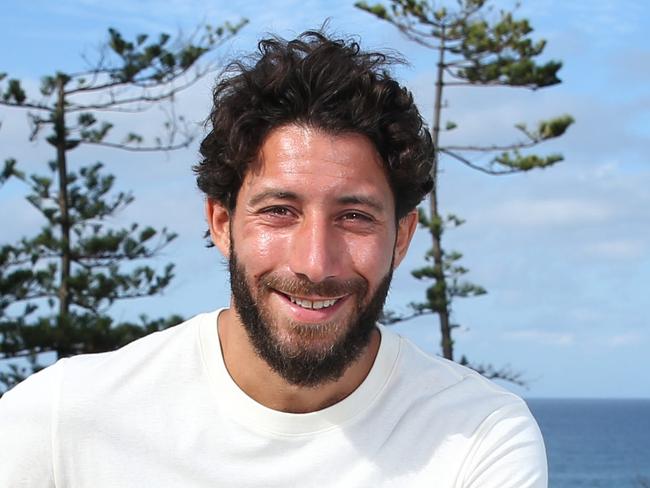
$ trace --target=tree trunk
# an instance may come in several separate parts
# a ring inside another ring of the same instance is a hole
[[[444,25],[441,30],[439,53],[439,58],[437,66],[434,112],[434,122],[432,132],[434,147],[434,158],[432,170],[433,182],[433,187],[430,197],[430,231],[432,238],[432,251],[434,262],[434,273],[436,296],[436,302],[434,311],[438,314],[439,318],[441,334],[441,344],[443,357],[453,361],[453,344],[451,336],[449,305],[447,297],[447,286],[444,272],[443,255],[441,240],[443,224],[438,208],[438,197],[437,192],[438,184],[439,146],[444,70],[445,38]]]
[[[71,268],[69,204],[68,197],[68,178],[66,157],[67,141],[67,133],[65,119],[65,80],[60,76],[57,80],[57,102],[54,114],[54,128],[57,157],[56,161],[58,174],[58,202],[61,221],[60,225],[61,231],[60,280],[58,292],[59,307],[58,328],[64,327],[67,321],[70,305],[69,280]],[[65,331],[59,331],[62,337],[57,348],[57,356],[65,355],[67,351],[63,350],[65,342]]]

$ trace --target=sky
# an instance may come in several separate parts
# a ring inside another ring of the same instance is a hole
[[[520,89],[448,88],[446,117],[459,125],[442,143],[507,143],[516,137],[514,123],[529,123],[567,113],[577,120],[564,137],[539,147],[538,153],[562,152],[565,160],[552,168],[525,174],[494,177],[475,172],[452,161],[441,161],[440,202],[444,212],[460,215],[467,223],[444,234],[444,248],[462,252],[469,279],[488,289],[484,296],[456,301],[452,306],[457,355],[464,354],[472,361],[520,371],[528,386],[503,385],[526,397],[650,398],[650,321],[647,311],[650,267],[650,47],[645,31],[650,22],[650,4],[644,0],[573,0],[530,0],[522,2],[517,15],[529,18],[536,37],[548,40],[543,59],[562,60],[561,85],[533,92]],[[413,93],[425,119],[432,120],[434,53],[409,42],[392,26],[354,8],[352,1],[270,0],[261,10],[258,2],[213,0],[130,1],[64,0],[5,1],[0,23],[0,71],[22,80],[25,87],[36,93],[40,77],[61,70],[75,71],[85,67],[83,57],[93,59],[110,26],[129,36],[142,32],[190,32],[197,23],[249,18],[249,24],[216,54],[221,62],[253,52],[259,39],[271,33],[290,38],[329,19],[329,32],[357,37],[365,49],[389,48],[399,50],[410,62],[394,73]],[[189,149],[168,154],[136,155],[107,149],[83,148],[70,153],[72,167],[102,161],[117,178],[117,189],[132,191],[137,200],[114,219],[115,226],[137,221],[173,230],[180,236],[160,254],[155,264],[176,263],[176,277],[162,296],[117,304],[111,311],[117,319],[132,319],[143,313],[155,317],[178,313],[186,317],[229,304],[227,266],[216,250],[204,247],[203,197],[196,188],[190,166],[198,160],[198,144],[210,106],[210,93],[216,74],[178,97],[177,107],[196,128],[200,136]],[[25,112],[0,107],[0,160],[14,156],[26,172],[42,171],[53,155],[44,140],[28,142],[29,128]],[[0,188],[0,243],[30,235],[44,223],[24,200],[25,192],[16,181]],[[420,300],[427,285],[412,278],[409,271],[420,266],[429,243],[424,230],[417,233],[408,256],[395,274],[387,306],[395,311],[406,311],[408,302]],[[440,339],[436,317],[421,317],[394,327],[429,353],[438,353]],[[165,115],[154,108],[140,116],[118,119],[120,130],[138,129],[151,136]],[[508,7],[513,3],[499,0],[496,5]]]

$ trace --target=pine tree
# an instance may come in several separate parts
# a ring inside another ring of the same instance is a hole
[[[173,264],[157,270],[146,263],[176,237],[173,232],[135,224],[122,229],[110,224],[110,219],[133,201],[133,194],[113,191],[114,177],[104,171],[100,162],[71,169],[70,152],[83,145],[103,146],[129,151],[166,151],[187,147],[194,138],[182,116],[175,116],[174,97],[213,71],[216,63],[205,59],[246,24],[245,19],[236,25],[227,23],[220,27],[202,26],[190,39],[161,34],[153,42],[143,33],[130,42],[114,29],[109,29],[109,38],[92,67],[77,73],[58,73],[43,78],[39,97],[28,96],[19,80],[0,74],[0,105],[27,110],[32,129],[31,139],[36,139],[47,126],[52,129],[45,139],[55,150],[55,159],[49,163],[48,173],[25,176],[13,159],[6,160],[0,179],[0,185],[10,178],[16,178],[28,186],[27,201],[43,216],[44,224],[38,235],[0,246],[0,392],[41,368],[44,357],[49,360],[76,354],[112,350],[144,335],[179,322],[180,316],[152,320],[142,315],[140,323],[115,323],[109,312],[110,306],[119,300],[150,296],[162,292],[173,277]],[[98,118],[104,112],[136,113],[167,102],[169,118],[164,124],[164,135],[147,145],[141,135],[129,132],[122,140],[112,139],[113,123]]]
[[[574,120],[569,114],[539,122],[534,130],[521,123],[514,124],[520,135],[519,140],[507,145],[445,145],[442,133],[458,128],[454,122],[448,121],[442,126],[443,95],[449,87],[509,87],[535,90],[561,83],[557,75],[563,63],[556,61],[537,63],[547,43],[543,40],[534,41],[531,36],[533,29],[527,19],[516,19],[511,11],[494,11],[489,0],[456,0],[454,9],[449,9],[429,0],[389,0],[388,5],[357,2],[357,7],[395,26],[410,40],[436,52],[434,113],[431,132],[435,147],[433,171],[434,187],[430,195],[428,211],[420,211],[420,224],[430,232],[432,246],[425,256],[428,265],[413,271],[415,278],[434,281],[426,291],[426,300],[411,304],[412,312],[407,315],[387,314],[387,322],[391,323],[430,313],[437,314],[439,318],[442,354],[445,358],[454,359],[454,344],[451,331],[460,325],[451,323],[452,303],[454,299],[481,295],[487,290],[462,278],[469,271],[459,264],[462,254],[443,250],[442,239],[444,230],[463,224],[462,220],[453,215],[442,216],[439,205],[439,184],[438,175],[442,156],[491,175],[505,175],[549,167],[564,159],[559,153],[541,156],[523,151],[540,143],[562,136]],[[496,370],[490,366],[475,366],[478,370],[490,377],[501,377],[520,383],[519,376],[506,369]],[[473,155],[491,153],[490,161],[481,165]],[[467,364],[467,359],[463,356],[459,362]]]

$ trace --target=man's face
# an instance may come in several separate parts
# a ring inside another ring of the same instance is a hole
[[[257,161],[247,173],[237,198],[236,208],[229,221],[227,239],[215,239],[224,254],[229,255],[233,303],[256,351],[278,373],[291,383],[306,386],[315,386],[325,381],[338,379],[367,345],[388,291],[392,269],[403,257],[415,225],[415,214],[410,214],[396,226],[394,197],[379,156],[370,140],[358,134],[331,135],[315,129],[290,125],[273,130],[263,144]],[[214,238],[216,226],[211,222]]]

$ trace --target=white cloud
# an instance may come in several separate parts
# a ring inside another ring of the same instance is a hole
[[[602,320],[602,314],[596,309],[592,307],[582,307],[579,306],[564,310],[567,318],[571,322],[578,324],[584,324],[588,325],[598,323],[601,318]]]
[[[591,243],[586,246],[586,253],[591,256],[595,257],[613,259],[633,259],[640,258],[646,253],[648,246],[646,242],[638,239],[613,239],[604,241]]]
[[[615,335],[608,338],[608,344],[612,347],[621,347],[630,345],[634,345],[644,340],[643,336],[636,332],[628,332],[621,334]]]
[[[471,271],[468,278],[487,287],[488,296],[454,302],[455,320],[472,328],[457,335],[459,349],[475,347],[474,357],[522,357],[511,362],[534,375],[548,366],[534,354],[544,345],[556,352],[558,375],[550,391],[558,394],[569,370],[600,378],[598,388],[581,387],[580,392],[619,391],[620,380],[603,381],[613,370],[600,355],[630,357],[626,348],[645,341],[645,290],[650,263],[633,261],[648,251],[650,241],[648,149],[648,72],[644,45],[627,36],[588,35],[583,17],[565,15],[577,7],[588,17],[592,2],[577,0],[575,4],[553,0],[539,0],[523,4],[521,14],[530,17],[538,35],[550,40],[546,56],[566,61],[560,74],[565,83],[551,89],[537,91],[448,89],[449,117],[460,125],[458,130],[445,135],[444,143],[507,143],[517,134],[511,124],[523,120],[532,125],[536,120],[566,112],[573,114],[577,121],[564,137],[539,147],[539,153],[562,152],[567,160],[552,169],[508,178],[490,178],[445,160],[441,181],[441,206],[468,219],[467,225],[445,234],[445,247],[466,253],[463,262]],[[360,34],[365,48],[391,46],[405,52],[414,67],[397,72],[416,93],[424,116],[431,118],[433,53],[403,40],[396,29],[354,9],[350,3],[307,0],[303,7],[295,0],[273,1],[272,8],[260,10],[255,2],[226,3],[206,0],[175,0],[165,5],[153,0],[138,3],[119,0],[107,7],[94,0],[65,0],[45,10],[44,15],[10,19],[16,30],[3,33],[17,46],[18,58],[7,60],[7,70],[28,81],[31,90],[38,86],[38,76],[59,69],[76,69],[82,64],[77,54],[83,47],[91,55],[93,46],[105,38],[107,26],[114,25],[130,36],[134,32],[167,30],[172,33],[198,22],[249,17],[251,22],[222,53],[252,51],[258,38],[269,31],[288,36],[319,24],[326,16],[332,16],[332,31]],[[192,149],[168,155],[134,156],[92,148],[80,148],[71,154],[71,167],[103,160],[108,171],[117,175],[117,188],[133,189],[137,201],[116,218],[116,225],[137,221],[160,227],[166,225],[181,234],[156,263],[176,262],[178,275],[164,297],[118,305],[114,312],[130,318],[144,312],[156,316],[170,312],[191,313],[228,302],[227,271],[215,249],[203,250],[201,236],[204,226],[200,200],[189,167],[197,159],[196,143]],[[1,110],[3,157],[16,156],[25,171],[42,171],[53,152],[45,141],[29,144],[24,112]],[[431,239],[423,231],[396,276],[391,294],[395,309],[423,297],[426,284],[410,278],[409,270],[419,265]],[[4,239],[34,232],[38,217],[20,197],[5,186],[0,193],[1,208],[10,210],[0,216]],[[193,121],[199,121],[209,112],[209,80],[179,97],[179,110]],[[429,350],[438,352],[437,317],[425,317],[397,326]],[[160,125],[160,111],[153,110],[139,117],[117,120],[116,138],[134,128],[152,136]],[[647,369],[647,356],[634,355],[636,371]],[[602,15],[597,20],[600,32],[610,32]],[[629,13],[613,14],[612,20],[623,22]],[[48,3],[36,0],[41,14]],[[600,0],[594,10],[607,13]],[[611,41],[609,49],[594,48]],[[29,50],[35,35],[40,42]],[[649,17],[638,15],[637,25]]]
[[[555,332],[536,329],[523,329],[525,330],[510,331],[503,334],[504,339],[515,341],[530,342],[536,342],[534,343],[556,346],[569,346],[573,344],[575,340],[575,336],[573,333],[563,332]]]
[[[500,225],[535,226],[569,226],[577,224],[604,222],[614,216],[615,210],[611,205],[600,201],[566,197],[566,198],[533,199],[527,200],[521,199],[506,201],[496,205],[486,211],[486,217],[491,221]]]
[[[567,4],[574,13],[574,26],[588,34],[592,37],[599,38],[603,32],[610,32],[614,38],[623,35],[638,31],[643,28],[641,20],[643,11],[647,8],[647,3],[639,1],[627,1],[623,7],[620,2],[607,0],[593,1],[583,1],[577,2],[571,2]]]

